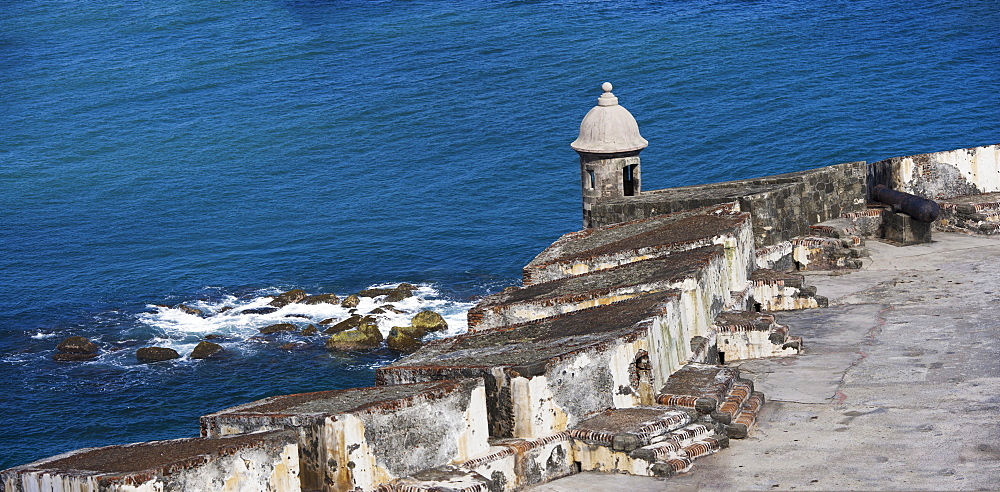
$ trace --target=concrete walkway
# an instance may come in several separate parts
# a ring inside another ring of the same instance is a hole
[[[732,448],[696,461],[690,473],[669,480],[584,473],[529,489],[534,492],[613,490],[636,492],[671,490],[1000,490],[1000,274],[1000,239],[936,232],[932,244],[898,247],[868,240],[871,255],[862,270],[843,274],[809,273],[806,279],[831,300],[831,308],[779,313],[778,320],[804,339],[806,352],[798,357],[745,361],[738,366],[768,396],[756,432],[748,440],[732,440]]]

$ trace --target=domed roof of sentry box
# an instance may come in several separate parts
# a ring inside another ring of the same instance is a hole
[[[634,151],[645,148],[649,143],[640,134],[636,120],[628,110],[618,104],[618,98],[611,93],[612,83],[606,82],[602,86],[603,93],[598,99],[598,105],[590,110],[582,120],[578,138],[570,144],[573,149],[579,152],[596,153],[614,153]]]

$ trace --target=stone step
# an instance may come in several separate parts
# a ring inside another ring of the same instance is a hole
[[[801,352],[802,342],[801,337],[794,337],[789,335],[787,326],[777,324],[773,314],[749,311],[728,311],[720,314],[716,319],[711,330],[716,331],[716,344],[722,363],[755,358],[796,355]]]
[[[689,425],[659,437],[656,441],[648,445],[632,450],[630,456],[651,462],[664,461],[681,456],[689,456],[684,451],[695,443],[715,436],[714,426],[706,423],[698,423]],[[728,438],[724,437],[725,441],[718,439],[712,439],[722,448],[723,442],[728,446]]]
[[[805,285],[803,275],[761,268],[752,272],[749,281],[752,290],[753,304],[756,311],[769,311],[790,310],[825,307],[829,304],[827,298],[817,295],[816,287]]]
[[[450,465],[445,465],[424,470],[407,477],[398,478],[390,482],[379,485],[376,491],[381,492],[440,492],[444,491],[453,492],[484,492],[496,490],[508,490],[502,485],[498,488],[496,482],[477,473],[463,468]]]
[[[735,439],[744,439],[750,435],[756,423],[757,417],[764,403],[764,394],[760,392],[753,392],[743,405],[742,409],[736,416],[732,423],[726,426],[726,432],[729,437]]]
[[[734,368],[696,363],[688,363],[670,376],[656,398],[658,404],[694,409],[699,413],[706,415],[718,409],[719,405],[724,402],[732,386],[739,376],[738,370]]]
[[[568,432],[572,437],[586,442],[610,447],[620,451],[628,451],[651,444],[658,438],[669,434],[693,422],[697,417],[690,412],[664,406],[643,406],[630,408],[610,409],[598,413],[582,421]]]
[[[474,472],[489,479],[496,488],[491,490],[516,490],[526,486],[541,483],[572,474],[578,471],[572,458],[572,437],[569,432],[562,432],[541,438],[513,438],[496,440],[487,452],[480,456],[461,463],[458,468]]]

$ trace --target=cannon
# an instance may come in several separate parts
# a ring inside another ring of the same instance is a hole
[[[891,206],[894,212],[902,212],[919,221],[929,223],[934,221],[938,216],[940,212],[940,207],[935,201],[907,193],[889,189],[883,185],[879,184],[872,189],[872,197],[876,200],[880,202]]]

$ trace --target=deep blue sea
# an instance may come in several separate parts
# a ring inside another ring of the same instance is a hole
[[[385,329],[426,307],[446,313],[453,333],[464,330],[464,312],[477,297],[519,282],[520,268],[558,236],[581,226],[577,155],[568,146],[607,80],[651,144],[642,154],[644,188],[650,189],[779,173],[840,163],[1000,143],[1000,1],[743,1],[384,2],[365,1],[125,2],[8,0],[0,3],[0,382],[0,469],[81,447],[198,435],[199,415],[275,394],[372,385],[374,368],[394,360],[394,352],[345,354],[325,352],[319,339],[292,335],[257,337],[259,327],[285,319],[302,324],[347,314],[338,306],[292,307],[267,315],[234,314],[288,288],[347,295],[367,286],[408,282],[421,286],[417,296],[397,306],[405,313],[383,321]],[[149,345],[172,346],[184,355],[207,334],[223,335],[226,358],[138,365],[134,350]],[[87,363],[56,363],[55,344],[70,334],[87,336],[101,345],[101,357]],[[170,307],[181,302],[201,309],[203,318]]]

